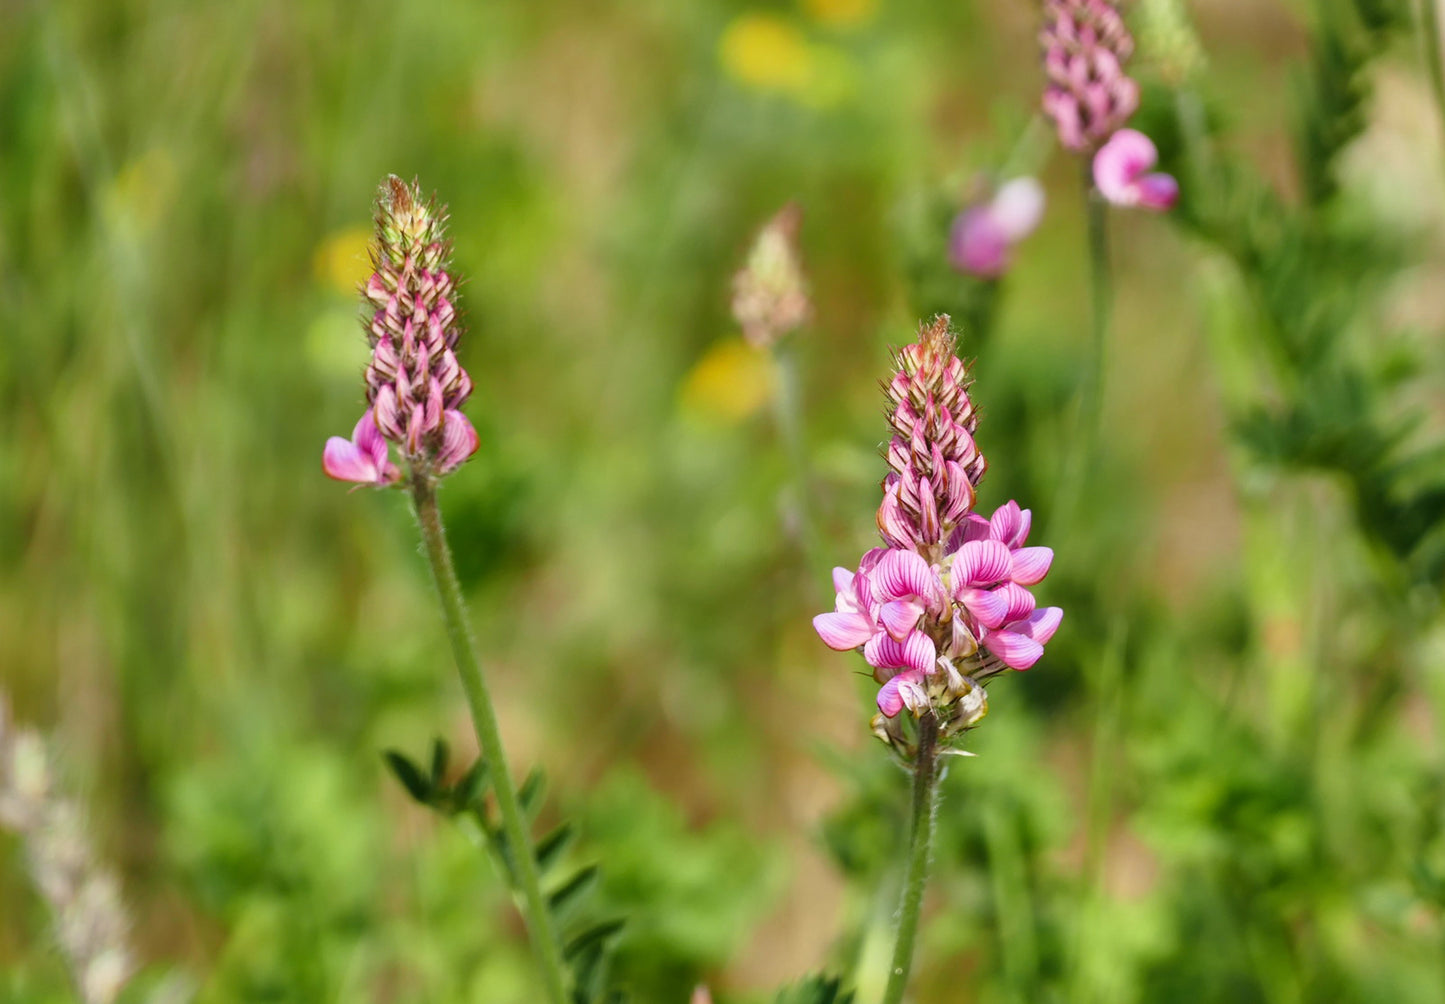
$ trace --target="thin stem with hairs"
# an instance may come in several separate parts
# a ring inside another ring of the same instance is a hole
[[[493,704],[481,668],[476,646],[466,618],[461,591],[437,501],[435,478],[423,471],[413,471],[410,481],[411,494],[456,665],[463,684],[480,749],[490,768],[490,777],[521,892],[523,911],[549,1000],[554,1004],[566,1004],[565,970],[557,937],[541,890],[532,840],[511,778]]]
[[[932,713],[920,715],[918,741],[914,772],[906,872],[899,912],[898,928],[888,981],[882,1004],[900,1004],[906,989],[913,957],[935,826],[936,790],[939,772],[938,753],[938,721]]]

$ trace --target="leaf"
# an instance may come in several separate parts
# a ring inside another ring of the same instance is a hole
[[[575,834],[572,824],[568,823],[563,823],[541,840],[536,847],[536,856],[539,872],[544,874],[556,861],[571,842]]]
[[[431,767],[431,782],[434,787],[439,787],[444,780],[449,758],[449,748],[444,739],[438,737],[434,740]]]
[[[582,869],[548,897],[549,909],[555,914],[562,912],[596,882],[599,872],[597,865],[591,865]]]
[[[573,938],[564,948],[564,958],[571,960],[592,945],[602,943],[622,930],[626,925],[626,921],[621,918],[597,924]]]
[[[456,811],[480,810],[479,797],[485,789],[489,774],[489,764],[480,757],[451,790],[451,799]]]
[[[408,792],[417,802],[429,806],[433,804],[433,789],[418,767],[403,754],[395,750],[386,750],[383,755],[388,766]]]
[[[535,816],[535,809],[540,807],[541,796],[545,788],[546,782],[545,775],[540,768],[534,768],[530,773],[517,794],[518,801],[522,808],[528,815]]]

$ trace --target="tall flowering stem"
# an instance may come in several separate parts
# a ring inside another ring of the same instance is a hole
[[[913,780],[907,868],[899,913],[899,924],[883,1004],[900,1004],[905,993],[911,968],[936,821],[937,782],[941,774],[937,748],[938,722],[929,714],[920,719],[917,755]]]
[[[454,304],[455,282],[449,268],[450,244],[445,237],[446,213],[432,200],[424,200],[418,187],[391,176],[382,186],[371,253],[374,272],[361,290],[370,313],[364,324],[373,355],[364,377],[368,407],[348,440],[333,436],[323,451],[323,471],[335,479],[380,487],[404,487],[409,491],[436,588],[443,619],[470,711],[480,750],[491,769],[489,774],[515,867],[527,925],[550,1003],[567,1002],[566,977],[559,942],[541,888],[532,840],[511,777],[496,716],[466,614],[437,499],[438,482],[476,452],[479,437],[460,409],[473,387],[454,352],[462,330]],[[390,459],[394,446],[406,466],[405,472]]]
[[[935,793],[945,755],[967,755],[959,747],[964,734],[978,724],[987,711],[986,682],[1008,671],[1029,669],[1040,657],[1063,617],[1059,607],[1037,608],[1029,588],[1043,580],[1053,560],[1051,548],[1026,546],[1032,513],[1010,501],[987,518],[975,512],[977,487],[989,465],[974,439],[979,417],[969,394],[971,376],[958,354],[947,316],[941,315],[921,327],[917,341],[896,352],[894,376],[884,383],[892,435],[885,453],[888,467],[876,521],[884,545],[866,552],[856,571],[835,567],[836,610],[813,618],[823,643],[838,651],[859,649],[880,686],[872,730],[913,778],[913,797],[899,925],[884,1004],[897,1004],[905,992],[918,926],[932,838]]]

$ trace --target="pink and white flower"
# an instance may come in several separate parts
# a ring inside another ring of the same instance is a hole
[[[1110,203],[1125,207],[1140,207],[1156,211],[1169,210],[1179,198],[1178,182],[1168,173],[1149,171],[1158,161],[1157,148],[1146,135],[1134,129],[1119,129],[1096,153],[1093,163],[1093,177],[1100,194]]]
[[[374,420],[372,410],[368,409],[357,423],[350,440],[339,437],[330,437],[323,451],[323,471],[333,479],[382,486],[392,484],[401,478],[399,467],[389,461],[387,441],[381,434]]]
[[[1001,186],[990,201],[964,209],[955,219],[950,232],[949,247],[950,262],[958,270],[986,279],[998,279],[1009,267],[1012,247],[1036,228],[1042,216],[1045,199],[1043,188],[1034,178],[1023,177],[1012,180]]]

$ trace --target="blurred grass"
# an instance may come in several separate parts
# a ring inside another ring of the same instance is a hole
[[[0,604],[0,672],[21,717],[53,729],[124,880],[144,959],[193,974],[201,1000],[533,1000],[521,930],[491,869],[462,835],[407,807],[377,755],[441,732],[463,748],[469,731],[401,498],[345,491],[319,474],[319,445],[355,421],[365,354],[349,287],[375,184],[388,172],[417,176],[451,205],[482,449],[442,496],[516,760],[549,768],[558,809],[583,821],[585,851],[607,864],[606,900],[635,917],[620,965],[644,1001],[680,1000],[703,977],[726,999],[751,1000],[825,962],[848,973],[888,922],[901,781],[866,735],[867,688],[812,637],[808,619],[824,601],[779,503],[791,476],[726,313],[728,278],[756,224],[796,197],[818,316],[797,344],[820,523],[839,564],[871,544],[885,347],[908,340],[919,315],[964,296],[962,281],[919,282],[920,206],[961,197],[974,171],[1002,162],[1036,103],[1033,11],[1018,3],[550,4],[9,3],[0,40]],[[993,715],[949,780],[917,1000],[1437,1001],[1445,991],[1445,778],[1441,769],[1445,650],[1438,585],[1408,588],[1357,531],[1338,483],[1262,466],[1231,440],[1226,417],[1263,395],[1248,349],[1262,322],[1245,280],[1214,250],[1146,216],[1114,214],[1119,317],[1108,361],[1105,450],[1077,527],[1050,527],[1087,340],[1076,165],[1057,156],[1044,169],[1052,206],[995,304],[969,307],[994,328],[964,335],[978,375],[989,506],[1018,496],[1059,558],[1044,594],[1070,612],[1042,665],[993,689]],[[1414,264],[1391,274],[1387,303],[1417,335],[1424,438],[1438,442],[1442,421],[1440,149],[1423,77],[1402,45],[1342,184],[1365,226],[1410,245]],[[1284,128],[1307,35],[1291,7],[1237,1],[1199,10],[1212,113],[1288,199],[1298,197]],[[24,1002],[65,999],[40,910],[7,837],[0,879],[0,996]]]

